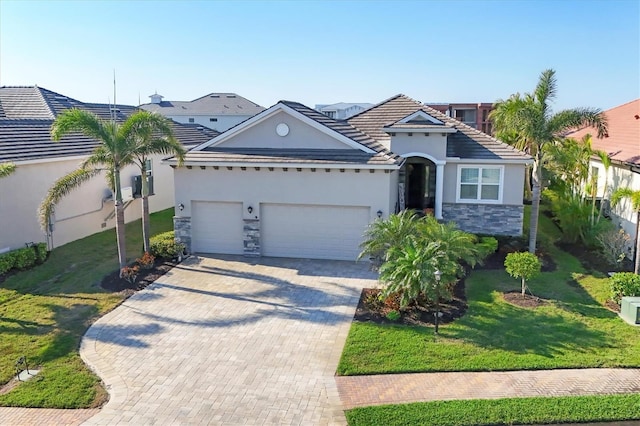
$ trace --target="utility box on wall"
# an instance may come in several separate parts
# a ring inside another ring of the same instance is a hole
[[[640,297],[623,297],[621,300],[621,307],[620,316],[627,322],[631,324],[640,324]]]
[[[142,195],[142,178],[141,174],[136,176],[133,176],[132,180],[133,194],[135,198],[140,198]],[[153,176],[148,176],[148,183],[149,195],[154,195]]]

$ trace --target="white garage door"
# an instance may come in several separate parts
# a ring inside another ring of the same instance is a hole
[[[222,202],[192,202],[192,251],[197,252],[206,253],[239,254],[243,254],[243,230],[242,203]]]
[[[265,256],[347,260],[355,260],[360,252],[359,245],[369,220],[369,207],[357,207],[309,205],[264,204],[261,207],[261,236],[262,252]]]

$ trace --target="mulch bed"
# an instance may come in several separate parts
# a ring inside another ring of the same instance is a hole
[[[516,290],[511,291],[503,293],[504,300],[509,303],[516,306],[530,309],[538,307],[549,303],[544,299],[528,294],[522,295],[520,291]]]
[[[101,287],[106,290],[114,292],[127,291],[125,290],[134,291],[143,289],[169,271],[179,263],[171,259],[156,259],[153,267],[149,269],[141,269],[136,279],[133,283],[125,279],[119,277],[119,270],[117,270],[104,277],[101,283]]]
[[[362,292],[354,317],[354,321],[365,322],[372,322],[378,324],[400,324],[416,326],[426,326],[434,324],[434,310],[433,306],[426,306],[418,303],[410,304],[405,310],[399,311],[397,304],[392,300],[384,302],[379,301],[380,289],[364,288]],[[449,323],[464,315],[468,307],[464,287],[464,280],[459,280],[454,288],[453,295],[453,299],[449,301],[441,301],[439,310],[441,314],[439,321],[440,324],[444,324]],[[388,313],[393,310],[398,311],[401,315],[399,319],[392,321],[386,317]]]

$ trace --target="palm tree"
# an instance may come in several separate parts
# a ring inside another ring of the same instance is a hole
[[[131,152],[132,128],[121,126],[113,120],[104,120],[89,112],[74,108],[65,111],[57,117],[50,130],[52,140],[58,141],[64,136],[72,132],[78,132],[100,142],[87,159],[81,164],[80,168],[57,180],[49,190],[39,208],[39,216],[41,227],[46,232],[49,219],[56,204],[66,195],[101,172],[106,171],[109,184],[115,195],[116,236],[117,240],[119,267],[121,271],[126,265],[125,227],[123,203],[120,179],[120,172],[122,168],[132,162]],[[126,120],[135,120],[136,112]]]
[[[8,162],[4,162],[6,163],[0,163],[0,178],[8,176],[12,174],[16,169],[16,167],[14,163]]]
[[[613,192],[611,199],[612,206],[616,206],[622,199],[629,199],[631,203],[631,206],[637,217],[636,230],[635,263],[634,270],[635,274],[640,274],[640,235],[638,235],[640,232],[640,190],[633,190],[629,188],[620,188]]]
[[[554,70],[549,69],[542,72],[534,92],[523,96],[517,93],[505,101],[498,101],[494,110],[491,115],[498,138],[504,134],[515,133],[520,144],[534,159],[532,171],[532,202],[530,228],[529,251],[534,253],[536,249],[536,242],[540,199],[542,188],[542,150],[545,145],[555,141],[561,141],[566,133],[570,130],[586,126],[592,126],[598,130],[598,137],[603,137],[607,131],[606,117],[599,109],[587,108],[578,108],[561,111],[554,114],[549,105],[556,97],[557,85]]]
[[[607,153],[601,150],[595,150],[595,154],[598,158],[602,164],[604,168],[604,175],[603,198],[601,202],[596,222],[599,223],[602,216],[604,203],[603,200],[607,196],[608,186],[608,172],[611,165],[611,159]]]
[[[186,152],[182,145],[176,140],[173,134],[170,122],[166,117],[145,110],[134,113],[122,126],[122,132],[128,136],[132,144],[129,148],[135,164],[140,168],[141,173],[142,219],[143,239],[145,252],[149,252],[150,226],[149,203],[148,201],[149,188],[147,172],[149,156],[155,154],[171,154],[177,157],[179,166],[183,162]]]

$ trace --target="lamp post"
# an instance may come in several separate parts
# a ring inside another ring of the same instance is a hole
[[[442,274],[441,271],[437,270],[434,273],[436,282],[435,283],[435,288],[434,286],[435,294],[435,307],[434,318],[435,330],[435,334],[438,334],[439,316],[439,287]]]

